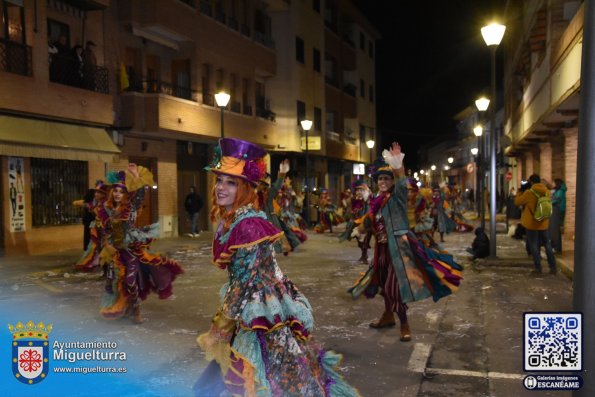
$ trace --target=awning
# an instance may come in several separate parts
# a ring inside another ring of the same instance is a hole
[[[97,127],[91,127],[39,120],[0,115],[0,155],[74,160],[110,162],[114,161],[114,155],[119,154],[120,150],[112,141],[105,129]]]

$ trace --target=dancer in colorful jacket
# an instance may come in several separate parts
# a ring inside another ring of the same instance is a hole
[[[444,242],[444,233],[449,234],[457,229],[457,225],[455,222],[447,213],[445,206],[448,206],[446,199],[446,191],[445,193],[446,185],[442,182],[440,186],[433,189],[433,193],[432,200],[433,200],[434,222],[432,233],[432,236],[436,230],[438,231],[440,236],[440,242]]]
[[[282,187],[279,191],[277,199],[281,214],[281,220],[298,239],[301,244],[307,240],[307,235],[302,227],[304,223],[299,212],[296,209],[296,194],[292,187],[292,182],[290,177],[286,175]]]
[[[197,396],[217,396],[221,395],[248,396],[354,396],[358,393],[343,381],[335,369],[341,357],[335,353],[320,349],[311,339],[310,333],[313,327],[312,309],[307,299],[282,272],[276,261],[273,243],[281,237],[283,232],[270,223],[264,213],[258,209],[255,188],[265,171],[263,157],[266,151],[254,144],[234,138],[223,138],[219,140],[222,156],[214,161],[207,169],[215,174],[211,219],[218,222],[213,242],[213,263],[229,273],[229,281],[220,291],[221,305],[213,319],[210,330],[197,338],[197,343],[211,361],[193,388]]]
[[[462,267],[455,262],[452,256],[431,250],[418,240],[410,230],[407,214],[408,190],[408,180],[404,174],[403,159],[404,155],[398,143],[393,143],[390,149],[383,152],[383,156],[375,161],[374,170],[372,175],[378,186],[379,192],[370,201],[370,210],[369,215],[376,242],[374,256],[371,267],[355,284],[349,291],[355,299],[363,292],[370,299],[379,292],[384,299],[385,310],[379,319],[369,324],[373,329],[396,326],[395,311],[400,321],[400,341],[411,341],[411,333],[407,315],[407,303],[432,297],[435,301],[454,292],[460,283]],[[354,236],[362,238],[363,228],[354,229]]]
[[[182,273],[182,269],[178,263],[171,259],[149,253],[148,250],[151,242],[158,235],[159,225],[156,223],[146,227],[137,227],[136,220],[144,198],[145,186],[154,186],[153,175],[146,168],[130,164],[126,171],[114,172],[110,173],[107,179],[111,186],[109,198],[97,211],[98,227],[102,228],[103,246],[101,261],[107,265],[107,276],[104,296],[102,300],[100,313],[106,318],[113,319],[129,315],[134,323],[143,323],[140,308],[141,301],[146,299],[150,292],[156,292],[160,299],[165,299],[172,295],[172,284],[178,274]]]
[[[93,271],[100,265],[100,253],[102,249],[102,236],[100,235],[101,229],[97,227],[97,221],[93,220],[89,225],[89,229],[90,237],[89,242],[83,254],[74,266],[76,271],[89,272]],[[82,199],[72,203],[78,206],[83,206],[85,210],[96,217],[97,210],[101,207],[107,198],[109,187],[101,180],[97,180],[94,189],[94,196],[92,202],[84,203]]]
[[[339,235],[339,241],[351,240],[352,238],[353,229],[365,221],[366,217],[365,217],[369,210],[369,200],[371,193],[370,189],[363,179],[355,181],[353,185],[355,193],[355,197],[351,199],[349,219],[346,224],[345,231]],[[356,240],[361,251],[361,255],[358,261],[367,264],[368,262],[368,256],[367,252],[370,247],[370,241],[372,236],[372,232],[369,221],[364,227],[366,227],[366,233],[362,241]]]

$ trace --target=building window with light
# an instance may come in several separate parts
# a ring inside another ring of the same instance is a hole
[[[304,44],[304,40],[301,38],[296,36],[296,60],[301,63],[305,63],[305,52],[304,48],[305,48]]]

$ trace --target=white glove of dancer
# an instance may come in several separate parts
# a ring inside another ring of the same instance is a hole
[[[356,238],[359,242],[363,242],[363,240],[365,236],[359,233],[359,231],[357,227],[356,227],[352,230],[351,237],[352,238]]]
[[[280,163],[279,169],[279,173],[286,174],[289,172],[290,168],[290,163],[288,159],[286,159]]]
[[[405,155],[404,153],[401,153],[401,149],[399,144],[394,141],[390,149],[391,150],[383,150],[382,155],[386,162],[390,165],[392,169],[398,169],[402,168],[403,164],[403,159]]]

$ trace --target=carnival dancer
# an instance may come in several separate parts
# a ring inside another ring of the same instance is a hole
[[[148,248],[153,239],[157,236],[159,227],[157,223],[142,228],[136,227],[136,219],[144,197],[145,187],[154,185],[153,176],[148,169],[130,163],[127,170],[108,174],[108,182],[112,184],[109,199],[97,210],[98,227],[102,227],[103,241],[102,260],[108,267],[105,293],[102,300],[100,313],[105,317],[111,319],[131,314],[133,323],[143,323],[140,308],[140,302],[146,299],[150,292],[157,292],[159,299],[165,299],[172,295],[172,284],[178,274],[182,273],[182,269],[178,263],[171,259],[149,253]]]
[[[352,193],[351,188],[346,188],[341,194],[340,201],[341,205],[340,206],[340,214],[343,219],[345,222],[349,221],[351,213],[350,211],[351,207],[351,202],[353,198],[353,194]]]
[[[375,161],[374,170],[372,175],[378,186],[379,192],[370,201],[370,210],[369,215],[376,241],[373,261],[369,270],[355,284],[349,291],[355,299],[363,292],[370,299],[380,292],[384,299],[385,308],[381,318],[368,324],[373,328],[391,327],[396,325],[394,314],[396,312],[400,322],[400,341],[411,341],[411,333],[407,315],[407,303],[431,297],[436,301],[456,290],[462,277],[461,268],[450,255],[439,253],[428,248],[415,237],[414,233],[410,231],[407,217],[408,181],[404,174],[403,159],[404,155],[398,143],[393,143],[390,150],[385,150],[382,157]],[[363,229],[359,227],[353,230],[356,237],[361,238]]]
[[[221,306],[214,317],[209,331],[199,336],[196,341],[210,362],[194,387],[196,396],[217,396],[221,395],[252,396],[354,396],[358,393],[352,388],[334,371],[341,357],[334,352],[322,350],[314,344],[310,334],[313,327],[312,309],[308,301],[288,278],[284,276],[277,263],[273,244],[284,233],[269,222],[265,213],[258,210],[255,188],[264,173],[263,149],[253,143],[231,138],[221,138],[220,142],[222,157],[206,168],[215,174],[211,220],[219,221],[213,241],[213,264],[229,272],[229,281],[221,290]]]
[[[98,208],[102,206],[106,199],[108,194],[109,188],[102,180],[97,180],[93,192],[93,197],[92,201],[86,203],[82,200],[75,201],[73,204],[77,206],[82,206],[86,212],[93,216],[93,220],[89,223],[89,242],[83,254],[79,259],[74,266],[75,271],[90,272],[96,269],[100,263],[100,253],[102,249],[102,236],[99,234],[101,229],[96,227],[96,212]]]
[[[282,187],[278,194],[278,203],[280,207],[281,216],[281,220],[298,239],[301,244],[307,240],[307,235],[301,226],[303,223],[303,219],[301,222],[301,215],[296,210],[296,194],[292,187],[292,182],[290,176],[285,176],[284,182]]]
[[[432,199],[433,203],[434,223],[432,232],[432,236],[436,230],[438,231],[440,236],[440,242],[444,242],[444,233],[449,234],[457,229],[457,224],[447,215],[445,206],[447,206],[445,190],[446,186],[443,182],[437,188],[433,189],[433,194]]]
[[[280,163],[276,181],[270,185],[265,174],[258,185],[259,203],[260,207],[265,213],[269,221],[276,227],[284,232],[283,236],[275,246],[275,252],[282,253],[286,256],[300,244],[300,240],[298,238],[281,219],[281,208],[276,199],[282,187],[285,176],[290,169],[289,160],[286,159]]]
[[[433,203],[432,198],[432,190],[426,187],[421,187],[417,195],[414,207],[415,225],[413,229],[417,237],[423,241],[428,246],[435,246],[436,244],[431,236],[434,223],[434,219],[432,216]]]
[[[319,224],[315,228],[316,233],[324,233],[325,230],[329,229],[330,233],[334,233],[332,227],[342,222],[342,219],[337,212],[337,209],[330,199],[328,189],[324,188],[321,191],[320,196],[318,201],[319,217]]]
[[[353,229],[363,222],[365,222],[365,217],[369,209],[369,199],[371,192],[368,186],[362,178],[354,182],[353,186],[355,193],[355,197],[351,200],[350,207],[350,211],[349,219],[346,224],[345,231],[339,235],[339,241],[352,240],[351,236]],[[366,234],[362,241],[357,240],[361,253],[361,257],[357,260],[363,263],[368,263],[368,257],[367,252],[370,247],[370,242],[372,235],[372,231],[370,227],[366,227]]]
[[[461,192],[457,185],[449,185],[447,193],[447,201],[450,207],[450,217],[456,224],[456,231],[461,232],[469,232],[473,231],[474,227],[470,225],[462,213],[462,203]]]

